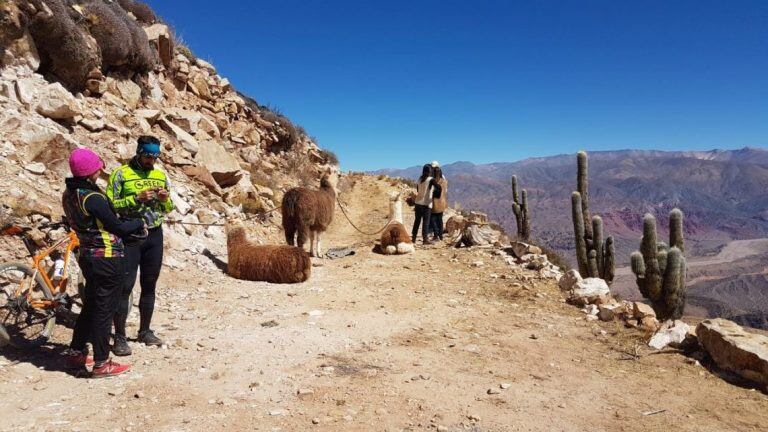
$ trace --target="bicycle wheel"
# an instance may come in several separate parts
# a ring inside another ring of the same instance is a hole
[[[39,309],[31,307],[30,302],[53,299],[50,291],[39,274],[35,274],[34,270],[25,264],[14,263],[0,265],[0,326],[4,327],[7,332],[11,342],[18,346],[37,346],[46,343],[52,335],[56,321],[54,309]],[[23,290],[19,293],[20,286]]]

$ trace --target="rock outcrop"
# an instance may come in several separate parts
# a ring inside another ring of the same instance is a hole
[[[700,345],[705,349],[720,368],[733,372],[749,380],[755,381],[763,386],[768,390],[768,337],[747,332],[741,327],[731,321],[719,318],[704,321],[698,325],[696,332]]]

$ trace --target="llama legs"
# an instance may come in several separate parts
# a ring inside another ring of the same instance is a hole
[[[295,245],[303,249],[308,237],[309,231],[308,229],[300,228],[298,230],[297,242]],[[311,243],[310,245],[310,250],[311,248]]]
[[[310,230],[310,256],[312,257],[316,257],[316,234],[314,230]]]
[[[316,256],[319,258],[323,258],[323,255],[321,249],[321,234],[322,233],[318,232],[315,234],[316,242],[316,248],[315,246]]]

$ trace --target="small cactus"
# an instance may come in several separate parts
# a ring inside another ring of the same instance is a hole
[[[586,152],[581,151],[577,155],[577,190],[572,195],[572,212],[577,260],[579,272],[587,277],[595,277],[602,278],[610,285],[614,279],[615,267],[613,237],[604,237],[602,218],[598,216],[590,217],[588,205],[588,164]]]
[[[519,240],[528,240],[530,236],[530,223],[527,200],[527,191],[523,189],[521,194],[522,198],[521,201],[518,196],[518,188],[517,177],[513,174],[512,179],[513,207],[513,213],[515,214],[517,226],[517,235]]]
[[[631,253],[631,268],[636,277],[636,281],[641,294],[650,301],[653,308],[660,320],[675,319],[681,318],[684,310],[686,298],[686,261],[684,256],[683,221],[683,213],[678,209],[673,209],[669,216],[670,224],[670,240],[669,245],[657,241],[656,220],[651,214],[646,214],[643,221],[643,237],[641,241],[640,250]]]

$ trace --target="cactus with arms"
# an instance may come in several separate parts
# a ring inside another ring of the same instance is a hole
[[[636,277],[638,287],[642,295],[651,301],[651,305],[660,320],[675,319],[681,318],[684,310],[686,298],[686,261],[684,255],[683,220],[683,213],[679,209],[675,209],[670,212],[669,218],[670,224],[670,243],[657,242],[656,219],[650,214],[646,214],[643,221],[643,237],[641,243],[640,250],[632,253],[631,258],[631,268]]]
[[[572,212],[577,260],[579,272],[586,277],[595,277],[604,279],[610,285],[614,279],[615,267],[613,237],[604,237],[602,217],[596,216],[590,217],[588,202],[588,164],[586,152],[581,151],[577,155],[577,190],[572,195]]]
[[[519,199],[518,194],[518,189],[517,176],[513,175],[512,180],[513,206],[513,212],[516,218],[517,232],[518,239],[527,241],[530,236],[530,223],[527,199],[527,191],[523,189],[521,194],[522,200]]]

